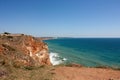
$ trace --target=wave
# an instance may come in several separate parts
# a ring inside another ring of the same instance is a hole
[[[58,65],[64,63],[67,59],[60,56],[59,55],[58,53],[50,52],[49,56],[50,54],[50,60],[53,65]]]

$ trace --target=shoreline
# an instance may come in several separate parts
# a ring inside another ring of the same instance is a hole
[[[35,37],[44,41],[44,40],[48,40],[57,39],[55,37]]]
[[[50,62],[51,62],[53,66],[61,66],[74,67],[79,67],[83,66],[81,67],[92,68],[100,68],[107,69],[120,70],[120,67],[118,66],[111,66],[103,65],[91,66],[87,66],[77,63],[75,63],[67,61],[69,59],[64,58],[66,57],[61,57],[61,56],[55,53],[51,52],[49,52],[49,54]],[[58,60],[59,57],[60,60]],[[48,44],[47,43],[47,45],[48,45]],[[52,54],[52,55],[51,56],[51,54]],[[55,59],[56,58],[58,59]]]
[[[5,36],[0,36],[0,57],[0,79],[12,80],[16,79],[23,80],[40,80],[38,79],[43,80],[99,80],[120,80],[120,75],[119,77],[120,71],[120,69],[114,69],[106,66],[90,67],[86,67],[82,65],[75,63],[70,63],[66,64],[62,63],[58,65],[53,65],[51,64],[49,52],[48,45],[44,43],[44,41],[39,38],[37,38],[37,39],[31,36],[23,35],[17,35],[17,36],[13,34],[8,34]],[[58,54],[57,58],[60,58],[61,60],[65,60],[65,58],[61,58]],[[53,55],[54,57],[56,56],[54,55]],[[16,76],[15,77],[15,78],[12,77]],[[35,76],[30,76],[33,75]],[[21,52],[22,50],[22,54]],[[39,51],[39,55],[38,53]],[[16,73],[17,71],[17,75]],[[24,47],[21,47],[22,46]],[[40,54],[41,53],[43,54]],[[37,63],[34,63],[35,62]]]
[[[120,67],[119,60],[120,60],[118,56],[119,56],[119,49],[114,45],[118,45],[118,48],[119,46],[116,41],[120,40],[119,39],[111,40],[113,39],[108,40],[104,39],[100,40],[96,39],[91,40],[87,39],[83,40],[85,39],[57,39],[55,40],[51,40],[45,41],[43,42],[47,43],[50,50],[50,53],[54,53],[58,55],[58,56],[57,60],[59,57],[62,61],[64,57],[65,58],[68,59],[65,62],[66,63],[71,63],[71,62],[86,66],[101,67],[110,67],[115,69],[119,69]],[[107,45],[105,46],[104,47],[104,42]],[[94,44],[92,46],[91,42],[92,44],[92,41]],[[95,41],[97,42],[95,43],[94,43]],[[98,45],[97,46],[97,47],[94,46]],[[111,45],[114,44],[113,46]],[[78,41],[80,40],[80,42]],[[64,60],[63,63],[64,64]],[[87,42],[89,43],[86,43]],[[116,43],[113,43],[114,42]],[[86,46],[83,46],[84,45]],[[104,48],[105,47],[107,48]]]

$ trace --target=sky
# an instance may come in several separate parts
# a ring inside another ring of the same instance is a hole
[[[21,33],[44,37],[44,36],[49,37],[120,37],[120,0],[0,0],[0,33],[6,32],[15,33]]]

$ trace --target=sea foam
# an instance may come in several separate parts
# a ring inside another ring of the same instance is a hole
[[[67,59],[66,58],[62,58],[61,56],[58,55],[60,54],[52,52],[48,55],[50,55],[50,60],[53,65],[58,65],[64,63]]]

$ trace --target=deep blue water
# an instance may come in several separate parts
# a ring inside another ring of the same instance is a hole
[[[59,55],[60,59],[63,59],[64,58],[68,60],[61,60],[65,63],[76,63],[86,66],[109,66],[117,68],[119,67],[120,69],[120,38],[58,38],[60,39],[45,40],[45,41],[48,45],[50,52],[55,53],[58,55]]]

